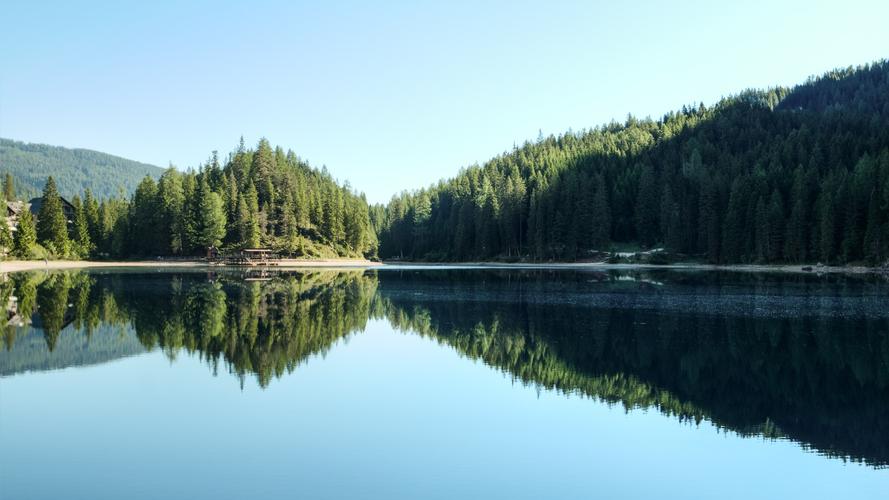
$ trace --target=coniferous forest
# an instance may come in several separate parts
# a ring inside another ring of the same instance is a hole
[[[0,228],[0,245],[12,256],[102,257],[201,256],[210,245],[226,249],[263,246],[294,256],[321,257],[345,256],[438,261],[493,260],[565,261],[603,257],[608,251],[664,250],[661,258],[714,263],[768,263],[883,264],[889,260],[889,60],[832,71],[794,87],[746,91],[709,106],[686,106],[657,120],[633,118],[583,131],[536,139],[427,188],[398,194],[386,205],[368,206],[364,197],[296,156],[261,140],[254,150],[242,144],[223,161],[215,154],[195,171],[166,170],[157,181],[146,175],[130,198],[122,195],[99,199],[88,190],[72,199],[76,215],[64,230],[55,180],[46,182],[44,216],[20,222],[25,228],[14,235]],[[14,179],[6,176],[6,199],[15,199]]]
[[[426,189],[397,195],[385,207],[373,206],[372,216],[378,229],[382,258],[457,260],[528,257],[534,260],[575,260],[614,248],[662,249],[692,259],[716,263],[885,262],[889,256],[889,61],[869,65],[832,71],[795,87],[743,92],[712,105],[685,107],[658,120],[629,118],[623,123],[613,123],[587,131],[537,139]]]
[[[205,255],[208,247],[227,249],[266,246],[291,256],[324,257],[371,257],[376,255],[377,241],[370,223],[368,205],[364,197],[337,183],[325,169],[314,169],[292,152],[273,147],[263,138],[254,150],[246,148],[243,142],[222,163],[215,152],[198,170],[181,171],[170,167],[156,181],[150,176],[144,177],[130,198],[119,196],[99,200],[87,189],[82,197],[73,197],[74,217],[66,232],[60,197],[54,178],[48,178],[34,238],[28,218],[19,224],[24,228],[10,238],[13,256],[24,258],[39,257],[43,254],[68,258],[112,257],[187,256]],[[14,181],[6,177],[6,199],[14,199]]]
[[[28,199],[39,196],[48,176],[53,176],[57,182],[60,193],[64,196],[73,196],[88,189],[97,197],[104,198],[115,196],[122,190],[130,195],[144,176],[149,175],[156,179],[164,171],[160,167],[86,149],[75,149],[39,144],[28,143],[0,138],[0,172],[8,172],[15,178],[17,191],[22,198]]]

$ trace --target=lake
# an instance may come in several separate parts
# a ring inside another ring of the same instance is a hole
[[[0,499],[296,498],[887,498],[889,491],[889,280],[872,276],[636,270],[388,267],[374,270],[259,271],[107,270],[16,273],[2,276],[0,299],[7,312],[0,355]]]

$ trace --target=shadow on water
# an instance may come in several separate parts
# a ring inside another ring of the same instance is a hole
[[[739,435],[792,440],[821,454],[880,467],[889,465],[889,286],[880,278],[698,272],[595,272],[571,270],[438,270],[403,270],[246,273],[154,272],[86,272],[20,273],[6,276],[0,286],[0,303],[6,304],[0,375],[99,363],[160,348],[173,360],[182,351],[198,354],[216,373],[221,366],[242,380],[252,375],[263,388],[352,333],[362,331],[369,319],[386,319],[394,328],[436,340],[469,358],[478,359],[528,385],[588,397],[629,408],[653,408],[686,422],[706,421]]]

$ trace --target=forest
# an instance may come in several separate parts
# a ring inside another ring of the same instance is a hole
[[[198,256],[212,246],[226,249],[265,246],[290,256],[323,257],[347,256],[412,261],[562,261],[615,259],[616,252],[647,253],[652,263],[683,262],[770,264],[800,263],[889,265],[889,60],[833,71],[794,87],[744,91],[710,106],[690,105],[657,120],[633,118],[578,132],[539,138],[431,186],[394,196],[387,204],[369,206],[364,196],[293,154],[262,139],[254,150],[242,143],[223,161],[215,153],[195,170],[166,169],[157,179],[145,175],[128,198],[125,193],[98,197],[90,188],[72,198],[77,214],[66,230],[55,199],[61,190],[53,176],[44,187],[46,217],[37,215],[38,227],[12,234],[0,223],[0,248],[19,258]],[[7,173],[4,192],[8,200],[17,198],[13,184],[20,181]]]
[[[88,188],[94,196],[105,198],[118,195],[122,192],[127,195],[131,194],[144,176],[148,175],[157,179],[164,170],[159,167],[88,149],[73,149],[49,145],[28,143],[0,138],[0,172],[8,173],[14,177],[18,184],[18,193],[24,200],[39,196],[48,176],[52,176],[56,179],[60,193],[67,198],[82,194]]]
[[[157,180],[145,175],[130,198],[120,195],[99,199],[88,189],[80,196],[73,196],[74,220],[66,223],[59,191],[53,176],[49,177],[42,192],[43,202],[35,221],[28,213],[18,221],[18,230],[12,235],[4,223],[0,229],[0,247],[9,248],[12,255],[19,258],[39,258],[43,256],[74,258],[181,256],[203,256],[211,246],[224,250],[251,247],[268,247],[289,256],[322,257],[374,257],[378,242],[370,223],[368,205],[363,196],[336,182],[325,169],[316,169],[290,151],[273,147],[263,138],[254,149],[248,149],[243,142],[222,163],[216,152],[196,170],[180,171],[170,166]],[[3,185],[6,200],[16,200],[15,178],[7,174]]]
[[[794,87],[746,91],[709,106],[689,106],[656,120],[627,117],[626,121],[557,137],[541,137],[425,189],[399,194],[384,206],[373,206],[371,216],[379,233],[380,257],[410,260],[458,261],[473,260],[571,260],[593,258],[613,249],[663,249],[674,258],[714,263],[883,263],[889,259],[889,61],[832,71]]]

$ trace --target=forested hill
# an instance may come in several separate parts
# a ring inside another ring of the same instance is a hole
[[[263,138],[254,150],[247,148],[242,140],[238,147],[223,161],[214,150],[208,160],[196,169],[181,171],[171,167],[158,174],[143,172],[131,195],[116,193],[109,196],[96,196],[92,190],[70,197],[74,210],[74,221],[66,227],[60,195],[67,192],[60,186],[71,185],[66,171],[51,171],[41,180],[43,203],[34,228],[32,219],[22,220],[13,240],[0,241],[0,251],[8,250],[17,258],[42,258],[46,255],[61,258],[180,256],[205,256],[210,246],[226,251],[265,246],[288,256],[324,257],[375,257],[377,252],[377,236],[371,224],[366,199],[347,185],[339,184],[324,168],[316,169],[292,152],[273,147]],[[12,183],[21,186],[20,178],[12,177]],[[25,198],[18,188],[18,198]]]
[[[167,169],[156,183],[152,177],[144,177],[130,199],[110,199],[100,203],[95,198],[82,200],[84,231],[74,230],[75,238],[69,243],[56,242],[53,246],[86,249],[95,254],[131,257],[162,255],[203,256],[211,245],[229,250],[251,247],[268,247],[287,255],[316,257],[357,256],[376,256],[377,240],[370,223],[368,206],[364,196],[339,183],[324,169],[315,169],[291,151],[273,147],[263,138],[254,150],[246,147],[243,142],[222,162],[215,152],[199,169],[182,172],[172,168]]]
[[[624,122],[528,143],[429,188],[396,196],[385,206],[372,207],[372,219],[380,234],[380,256],[441,260],[489,259],[501,257],[572,260],[618,246],[665,247],[669,252],[718,263],[855,262],[883,263],[889,258],[889,61],[832,71],[795,87],[746,91],[709,106],[685,107],[658,120],[629,118]]]
[[[158,178],[164,170],[159,167],[87,149],[71,149],[62,147],[27,143],[6,139],[0,139],[0,175],[10,172],[17,183],[16,190],[19,198],[29,199],[40,194],[48,176],[52,175],[57,181],[60,193],[69,198],[83,193],[88,187],[95,196],[106,197],[117,195],[121,189],[128,194],[132,193],[142,178],[147,175]]]

